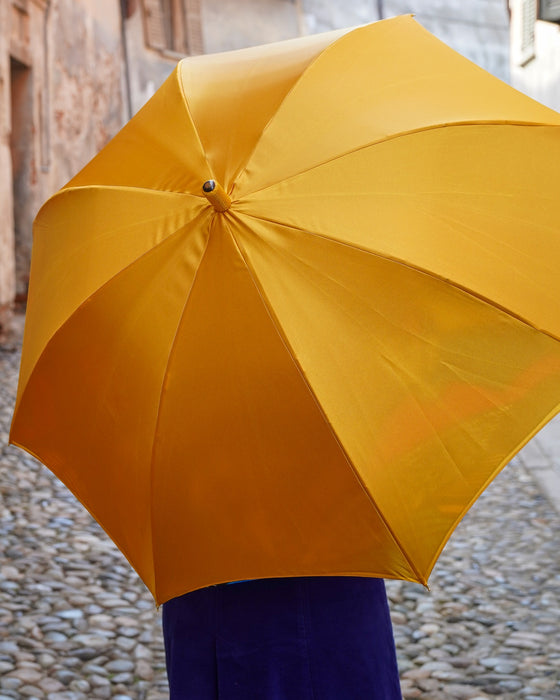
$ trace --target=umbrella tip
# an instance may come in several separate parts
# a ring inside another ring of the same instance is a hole
[[[202,191],[217,212],[225,212],[231,207],[231,199],[220,184],[213,180],[207,180],[202,187]]]
[[[207,180],[203,185],[203,189],[204,193],[208,193],[212,192],[215,188],[216,184],[215,180]]]

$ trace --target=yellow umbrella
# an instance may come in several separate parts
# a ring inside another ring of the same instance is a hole
[[[43,206],[36,220],[30,292],[19,389],[10,439],[42,460],[69,487],[119,546],[159,602],[205,585],[244,578],[349,574],[426,581],[447,538],[476,497],[518,450],[560,407],[560,115],[511,89],[445,46],[407,16],[355,29],[235,52],[184,59],[156,94],[92,162]]]

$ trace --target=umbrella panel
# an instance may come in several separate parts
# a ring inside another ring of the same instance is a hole
[[[85,504],[97,504],[90,510],[137,569],[158,602],[213,582],[252,577],[337,573],[392,575],[415,579],[415,573],[354,472],[299,369],[291,357],[228,230],[216,219],[202,259],[195,272],[183,250],[192,232],[172,236],[114,278],[77,311],[51,341],[40,360],[23,397],[19,413],[35,411],[48,418],[36,421],[34,429],[15,423],[14,432],[20,444],[40,445],[36,452]]]
[[[481,299],[408,266],[315,234],[239,216],[232,228],[289,345],[347,455],[410,560],[414,562],[422,581],[427,578],[443,543],[476,496],[538,428],[557,412],[560,389],[560,343]]]
[[[197,72],[184,62],[147,105],[89,165],[46,205],[37,219],[28,320],[12,440],[37,455],[62,478],[111,535],[160,601],[198,586],[234,578],[305,574],[364,573],[425,581],[446,538],[476,496],[523,443],[559,409],[558,279],[552,263],[559,255],[553,185],[558,179],[558,115],[506,87],[452,52],[406,17],[354,31],[320,52],[321,38],[198,60]],[[201,183],[221,172],[233,207],[218,217],[201,195]],[[252,81],[266,86],[266,94],[247,86],[256,108],[241,109],[232,83],[250,66]],[[290,65],[274,76],[274,54]],[[538,255],[529,248],[531,234],[538,243]],[[212,84],[224,87],[214,102]]]
[[[86,187],[60,191],[45,204],[35,222],[30,289],[31,302],[27,310],[24,343],[16,408],[31,371],[54,332],[93,294],[125,268],[170,236],[190,226],[202,227],[208,215],[200,198],[182,194],[118,187]],[[198,238],[191,237],[191,256],[196,260],[202,254],[192,243]],[[75,227],[79,221],[79,236]]]
[[[80,307],[52,338],[35,366],[14,417],[11,439],[31,451],[67,485],[117,543],[152,591],[154,587],[150,493],[152,443],[161,389],[167,362],[166,348],[172,343],[185,299],[196,272],[196,252],[202,255],[201,232],[197,227],[185,237],[174,234],[104,285]]]

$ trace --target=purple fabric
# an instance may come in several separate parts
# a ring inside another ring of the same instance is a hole
[[[257,580],[205,588],[171,600],[163,605],[163,626],[171,700],[401,700],[401,696],[395,649],[384,583],[381,579],[346,577],[313,577]]]

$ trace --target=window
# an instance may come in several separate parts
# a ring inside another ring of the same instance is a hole
[[[164,53],[183,55],[202,52],[202,38],[200,8],[200,0],[143,0],[143,7],[144,25],[146,42],[149,47]]]
[[[512,60],[522,67],[535,57],[535,24],[537,17],[537,0],[510,0],[511,14],[511,35],[512,41],[511,45],[512,55]]]

